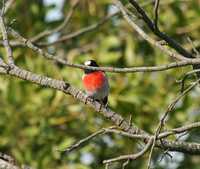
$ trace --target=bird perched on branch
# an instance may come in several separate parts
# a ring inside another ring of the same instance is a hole
[[[88,97],[100,102],[102,104],[106,106],[107,106],[108,98],[109,89],[109,85],[108,80],[104,71],[93,70],[85,69],[84,70],[85,74],[83,75],[82,80],[84,88]],[[89,60],[84,62],[84,65],[88,66],[99,67],[97,63],[93,60]]]

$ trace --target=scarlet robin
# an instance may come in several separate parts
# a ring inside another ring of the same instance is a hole
[[[107,77],[104,71],[93,70],[85,69],[84,71],[85,73],[82,78],[83,85],[87,95],[91,98],[95,100],[100,102],[101,104],[106,105],[107,105],[109,89],[109,85]],[[84,65],[88,66],[99,67],[95,60],[89,60],[84,62]]]

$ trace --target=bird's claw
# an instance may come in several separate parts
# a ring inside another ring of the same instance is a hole
[[[98,112],[100,112],[103,106],[106,110],[108,107],[108,103],[104,104],[102,102],[98,103],[100,104]]]
[[[99,113],[101,110],[102,106],[101,102],[98,110]]]

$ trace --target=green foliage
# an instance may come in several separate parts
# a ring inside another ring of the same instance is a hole
[[[108,135],[96,138],[84,147],[69,154],[65,154],[58,151],[85,137],[103,127],[111,126],[110,122],[105,119],[83,104],[78,102],[73,98],[62,93],[51,89],[46,89],[18,79],[6,76],[0,76],[0,151],[10,154],[16,158],[20,163],[29,165],[39,169],[45,168],[72,169],[81,169],[104,168],[102,161],[109,158],[124,154],[136,152],[140,146],[139,142],[115,135]],[[126,67],[148,65],[158,65],[168,63],[172,60],[156,48],[151,46],[145,41],[123,20],[119,17],[115,17],[94,31],[83,35],[76,38],[45,49],[61,56],[71,62],[76,63],[81,63],[90,58],[97,60],[99,64],[105,66]],[[128,119],[131,113],[133,117],[133,122],[146,131],[153,133],[159,121],[160,116],[164,113],[167,107],[180,92],[180,85],[175,81],[192,68],[180,68],[164,72],[148,73],[122,74],[107,73],[110,82],[111,88],[109,99],[109,104],[112,109],[121,114]],[[198,0],[184,1],[173,0],[169,1],[161,1],[159,21],[160,28],[171,35],[184,46],[189,47],[185,37],[189,36],[196,41],[200,35],[199,28],[199,20],[200,12]],[[18,0],[8,12],[7,22],[9,25],[13,19],[17,19],[11,26],[26,37],[31,37],[42,31],[53,28],[62,22],[64,18],[54,21],[49,22],[44,19],[49,10],[56,8],[56,5],[45,6],[42,0],[32,0],[26,1]],[[47,75],[57,79],[63,79],[67,81],[78,88],[82,88],[81,79],[83,72],[77,69],[69,68],[63,66],[47,60],[28,49],[21,48],[14,48],[14,55],[17,65],[37,73]],[[106,15],[111,3],[110,0],[95,1],[85,0],[81,0],[73,15],[69,24],[63,31],[63,34],[69,33],[96,22]],[[190,94],[178,103],[176,110],[171,113],[167,122],[168,129],[180,126],[183,124],[199,120],[199,89],[196,89]],[[180,169],[199,168],[199,158],[186,155],[184,163],[177,163]],[[146,168],[148,156],[130,163],[126,168]],[[153,17],[153,5],[150,3],[143,8]],[[62,10],[64,15],[69,10],[71,1],[66,1]],[[160,168],[165,168],[159,164],[158,159],[160,152],[155,152],[154,162]],[[110,167],[114,169],[121,168],[121,165],[117,163]],[[154,36],[145,26],[141,26],[150,35]],[[2,47],[0,50],[0,56],[4,56],[5,52]],[[194,140],[192,136],[187,140]],[[86,47],[90,49],[85,52]],[[141,0],[140,3],[147,2]],[[193,24],[198,25],[193,28]],[[44,41],[49,40],[45,37]],[[85,162],[91,158],[91,161]]]

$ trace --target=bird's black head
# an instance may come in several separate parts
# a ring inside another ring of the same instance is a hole
[[[85,61],[84,64],[86,66],[88,66],[99,67],[97,63],[95,62],[97,61],[91,60],[87,60],[89,61]],[[89,74],[90,73],[95,72],[95,70],[92,70],[84,69],[85,74]]]

